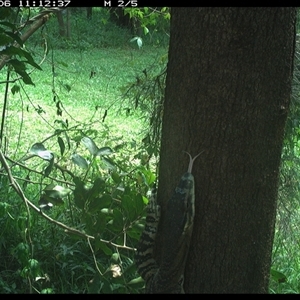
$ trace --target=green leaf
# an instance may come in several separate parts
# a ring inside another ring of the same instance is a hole
[[[120,184],[121,180],[121,179],[120,175],[116,172],[112,172],[111,176],[113,180],[116,184]]]
[[[287,277],[282,273],[276,270],[272,269],[271,269],[270,273],[273,280],[277,281],[278,283],[282,283],[287,281]]]
[[[103,195],[100,199],[101,203],[103,203],[103,205],[106,204],[106,206],[107,207],[108,207],[112,204],[113,200],[111,195],[107,194]],[[105,207],[105,206],[102,206],[104,207]]]
[[[138,38],[139,37],[135,37],[131,39],[130,42],[133,42],[137,40]]]
[[[36,155],[45,160],[50,161],[54,158],[54,156],[52,152],[46,149],[42,143],[35,143],[31,148],[29,151],[29,153]]]
[[[51,207],[54,205],[63,205],[64,203],[64,201],[60,198],[56,198],[50,197],[46,195],[42,195],[38,203],[40,207],[40,208]]]
[[[54,198],[61,198],[65,197],[71,193],[72,191],[71,189],[67,188],[58,185],[52,184],[50,184],[46,186],[43,191],[47,196]]]
[[[31,147],[30,152],[37,155],[39,151],[46,151],[46,149],[42,143],[36,143]]]
[[[63,86],[67,91],[68,92],[72,91],[71,90],[71,86],[68,84],[63,84]]]
[[[16,71],[22,78],[22,79],[25,84],[34,85],[34,84],[29,75],[25,72],[20,72]]]
[[[111,159],[104,157],[102,157],[103,162],[105,163],[108,169],[114,170],[115,168],[115,164]]]
[[[94,198],[90,199],[89,207],[88,208],[89,212],[95,213],[93,212],[101,211],[102,209],[110,206],[112,202],[112,198],[110,195],[106,194],[101,197],[97,198]]]
[[[93,188],[90,188],[88,192],[88,196],[89,200],[91,198],[98,197],[101,192],[102,194],[105,188],[105,181],[101,178],[96,178],[92,187]]]
[[[49,165],[45,168],[44,172],[44,176],[46,177],[49,176],[49,175],[51,172],[53,168],[54,164],[54,156],[51,160],[50,158],[50,162]]]
[[[3,22],[0,22],[0,26],[1,25],[11,28],[14,32],[15,28],[15,24],[5,21],[1,21]],[[1,20],[1,16],[0,18]]]
[[[7,45],[12,42],[12,39],[10,37],[3,33],[1,33],[0,36],[0,46],[4,46]],[[7,48],[2,48],[5,49]]]
[[[43,294],[53,294],[54,292],[55,291],[51,288],[44,288],[46,289],[42,289],[40,293]]]
[[[21,77],[25,84],[29,84],[34,85],[34,84],[31,79],[29,75],[25,72],[26,67],[24,63],[24,62],[16,60],[17,59],[12,59],[8,61],[11,64],[17,74],[18,73]]]
[[[81,156],[78,154],[74,153],[71,158],[73,163],[84,169],[87,169],[89,164],[86,159]]]
[[[128,286],[129,285],[135,288],[141,288],[143,287],[145,283],[143,279],[141,278],[143,277],[139,277],[135,278],[128,282]]]
[[[145,206],[146,205],[149,203],[149,199],[143,196],[142,195],[142,199]]]
[[[5,19],[9,17],[13,12],[13,9],[9,7],[6,7],[6,9],[0,9],[0,19]]]
[[[99,156],[104,155],[108,155],[114,152],[113,151],[110,147],[103,147],[99,149],[98,149],[97,153],[95,154]]]
[[[26,58],[27,60],[26,62],[30,64],[34,67],[39,70],[43,70],[42,69],[34,60],[31,54],[25,50],[24,50],[21,48],[16,48],[17,54],[20,56],[22,56]]]
[[[150,186],[154,183],[156,179],[156,175],[150,170],[149,170],[146,168],[142,166],[139,169],[143,175],[143,179],[146,185]]]
[[[17,55],[21,57],[24,57],[28,60],[24,61],[20,61],[16,59],[13,59],[9,60],[9,63],[13,65],[17,73],[20,69],[17,65],[21,63],[25,66],[24,63],[25,62],[31,65],[37,69],[39,70],[43,70],[42,69],[34,60],[30,53],[18,47],[13,46],[9,46],[11,47],[7,47],[4,51],[3,49],[2,54],[6,54],[10,56]],[[22,69],[25,70],[25,69],[26,68]]]
[[[96,250],[101,249],[107,256],[111,256],[112,254],[112,250],[106,245],[107,244],[103,242],[98,239],[97,241],[96,239],[96,247],[95,245]]]
[[[149,29],[145,26],[143,28],[145,36],[146,35],[149,33]]]
[[[136,194],[134,198],[134,204],[137,216],[138,215],[139,215],[143,212],[144,208],[144,201],[142,196],[139,192],[139,194]]]
[[[135,217],[135,210],[132,198],[128,195],[124,195],[122,198],[122,207],[126,213],[127,217],[130,220],[128,221],[133,221]]]
[[[13,59],[9,60],[9,62],[13,67],[16,72],[21,72],[26,70],[26,66],[25,66],[24,62],[20,61],[16,59]]]
[[[87,197],[87,191],[85,188],[84,184],[78,177],[74,177],[73,180],[75,184],[74,197],[74,202],[77,207],[81,209],[84,209],[85,204]]]
[[[13,94],[13,95],[19,92],[20,90],[20,86],[19,86],[15,84],[11,89],[11,91]]]
[[[139,240],[141,235],[141,232],[138,230],[131,228],[129,228],[126,233],[127,233],[128,236],[136,240]]]
[[[138,38],[137,40],[137,44],[139,48],[141,48],[143,43],[141,38]]]
[[[114,252],[116,253],[113,253],[111,257],[111,261],[114,263],[118,263],[120,260],[120,254],[118,252]]]
[[[99,150],[99,149],[92,139],[88,137],[83,137],[81,140],[81,141],[89,151],[91,155],[97,155],[97,153]]]
[[[106,225],[106,218],[101,217],[103,218],[98,217],[96,223],[94,224],[92,234],[101,234],[105,231]]]
[[[12,38],[12,40],[17,42],[20,46],[23,46],[23,42],[20,37],[20,36],[12,32],[10,32],[6,31],[5,33]]]
[[[106,215],[112,215],[113,214],[113,210],[110,208],[103,208],[101,209],[101,213],[102,213]]]
[[[137,217],[141,216],[140,215],[143,211],[144,207],[144,203],[143,198],[141,194],[131,195],[127,195],[125,194],[122,198],[122,207],[126,213],[127,217],[129,221],[134,221]]]
[[[13,55],[17,55],[21,57],[25,57],[26,59],[25,55],[26,51],[22,50],[21,48],[17,47],[10,45],[12,46],[7,47],[4,52],[4,54],[11,55],[11,56]]]
[[[40,275],[40,266],[38,261],[34,259],[29,259],[28,262],[28,267],[31,277],[35,278]]]
[[[35,68],[39,70],[42,70],[42,68],[36,63],[32,60],[26,60],[28,61],[24,61],[29,64]]]
[[[60,149],[61,156],[63,156],[63,155],[65,151],[65,144],[62,138],[58,136],[58,142]]]
[[[112,229],[117,232],[122,231],[124,223],[123,225],[123,216],[119,209],[114,209],[113,214],[113,220]]]

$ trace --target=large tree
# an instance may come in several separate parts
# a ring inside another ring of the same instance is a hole
[[[181,175],[187,170],[188,158],[182,151],[188,151],[193,156],[204,150],[203,154],[195,161],[193,172],[195,179],[195,207],[196,211],[193,234],[185,271],[185,292],[190,293],[224,293],[259,293],[268,291],[269,276],[276,210],[277,186],[285,123],[289,107],[294,49],[296,8],[197,8],[172,8],[170,46],[163,120],[161,158],[159,178],[158,201],[162,208],[162,219],[164,219],[166,204]],[[163,242],[162,229],[158,228],[158,241]]]

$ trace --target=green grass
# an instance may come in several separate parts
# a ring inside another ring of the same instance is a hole
[[[54,74],[52,70],[52,62],[49,54],[42,66],[43,71],[36,70],[30,75],[36,86],[22,85],[26,93],[16,94],[9,93],[9,109],[7,115],[7,128],[10,142],[13,149],[19,140],[25,140],[26,149],[34,143],[43,140],[51,130],[51,126],[55,126],[54,120],[69,120],[69,127],[80,122],[87,122],[91,119],[96,122],[94,128],[100,130],[105,123],[113,132],[117,132],[119,136],[135,137],[145,125],[141,117],[140,110],[126,116],[126,107],[131,107],[131,103],[125,103],[122,97],[121,88],[131,82],[136,82],[136,77],[141,76],[143,69],[152,68],[156,61],[167,52],[162,48],[138,50],[130,49],[96,49],[84,52],[82,55],[74,50],[65,51],[59,50],[54,51],[53,57],[54,67]],[[62,117],[56,114],[57,109],[53,91],[55,89],[56,101],[60,100],[63,108]],[[104,124],[101,121],[103,116],[107,109],[107,115]],[[19,132],[21,122],[22,126],[21,138]],[[91,71],[95,72],[94,76],[90,78]],[[29,131],[35,134],[28,135]]]

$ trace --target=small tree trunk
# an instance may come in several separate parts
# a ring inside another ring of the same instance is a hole
[[[92,7],[86,7],[87,19],[92,19]]]
[[[71,37],[71,10],[68,9],[67,12],[67,17],[66,15],[67,20],[66,25],[67,23],[66,30],[67,28],[66,33],[66,37],[69,38]]]
[[[56,13],[59,26],[59,35],[63,37],[66,37],[66,32],[65,23],[64,23],[62,11],[59,11]]]

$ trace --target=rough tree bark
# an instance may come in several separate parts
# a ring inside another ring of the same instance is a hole
[[[277,185],[284,130],[289,106],[294,48],[296,8],[193,8],[172,8],[170,47],[164,110],[158,195],[158,200],[162,207],[162,218],[168,200],[181,175],[187,170],[188,158],[182,151],[188,151],[193,156],[200,152],[205,151],[195,162],[193,171],[196,189],[196,212],[193,235],[185,273],[185,292],[190,293],[267,293],[276,210]],[[159,235],[158,250],[164,238]]]

